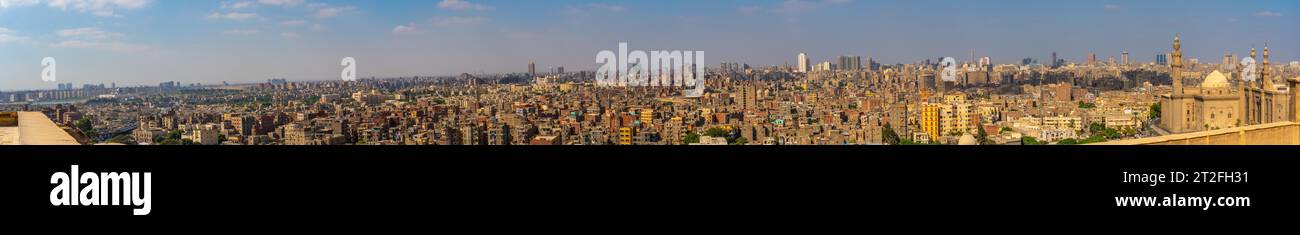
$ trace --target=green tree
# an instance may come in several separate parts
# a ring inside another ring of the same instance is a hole
[[[952,130],[947,133],[947,136],[961,136],[965,134],[964,131],[958,130]]]
[[[1107,128],[1102,132],[1102,136],[1104,136],[1104,139],[1114,140],[1115,139],[1119,139],[1123,136],[1120,131],[1113,128]]]
[[[1012,128],[1008,127],[1003,127],[999,130],[999,134],[1001,134],[1009,132],[1013,132],[1014,130]]]
[[[976,137],[980,145],[992,145],[996,144],[993,140],[989,138],[989,136],[986,131],[982,128],[978,128]]]
[[[1079,141],[1075,139],[1071,138],[1067,138],[1069,139],[1064,139],[1060,141],[1057,142],[1057,145],[1075,145],[1079,144]]]
[[[892,128],[890,124],[885,124],[882,131],[882,135],[883,135],[882,139],[885,144],[890,145],[899,145],[901,142],[900,138],[897,134]]]
[[[1094,136],[1090,136],[1090,137],[1078,142],[1078,144],[1088,144],[1105,142],[1106,140],[1105,136],[1101,135],[1092,135]]]
[[[1160,103],[1156,103],[1152,104],[1149,110],[1148,118],[1151,119],[1156,119],[1161,117],[1161,110],[1162,108]]]
[[[130,145],[136,145],[137,143],[131,135],[118,135],[106,141],[106,142],[110,143],[114,143]]]
[[[1097,134],[1100,133],[1106,129],[1106,128],[1103,123],[1094,122],[1090,124],[1089,125],[1089,133],[1093,134]]]
[[[1036,138],[1029,136],[1022,136],[1021,141],[1022,141],[1022,145],[1042,145],[1045,143],[1039,142]]]
[[[748,141],[746,138],[742,137],[738,138],[737,138],[733,141],[732,141],[731,145],[745,145],[749,142]]]
[[[693,133],[689,133],[683,138],[682,142],[685,144],[690,144],[699,143],[700,141],[700,135],[692,132]]]
[[[87,133],[93,131],[93,126],[91,122],[92,121],[87,118],[84,117],[74,122],[74,126],[78,129],[82,131],[83,133]]]

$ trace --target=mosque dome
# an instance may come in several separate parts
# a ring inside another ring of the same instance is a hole
[[[1204,80],[1201,85],[1202,88],[1230,88],[1230,84],[1228,82],[1227,78],[1224,74],[1217,70],[1215,70],[1209,75]]]
[[[979,145],[979,143],[977,139],[973,136],[969,134],[965,134],[959,139],[958,144],[959,145]]]

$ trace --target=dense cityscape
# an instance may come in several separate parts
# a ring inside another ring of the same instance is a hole
[[[1091,53],[1078,62],[1053,55],[1046,63],[1027,57],[1018,64],[996,64],[972,51],[969,59],[962,59],[954,82],[940,78],[940,59],[886,65],[862,56],[840,56],[815,64],[806,53],[793,56],[794,63],[764,67],[728,62],[707,69],[705,95],[697,98],[682,97],[680,89],[653,87],[596,87],[592,71],[565,72],[563,67],[541,72],[530,62],[526,72],[495,75],[464,74],[453,77],[368,78],[355,81],[289,81],[281,78],[253,84],[183,84],[169,82],[147,87],[119,87],[115,84],[58,84],[57,90],[2,92],[3,111],[37,111],[45,114],[84,144],[177,145],[914,145],[1005,145],[1084,144],[1243,126],[1287,119],[1287,110],[1264,118],[1248,115],[1251,105],[1220,107],[1198,103],[1193,106],[1224,110],[1221,117],[1186,125],[1181,111],[1178,125],[1161,125],[1162,101],[1181,107],[1211,99],[1201,96],[1247,97],[1246,93],[1265,95],[1286,110],[1287,90],[1285,78],[1300,75],[1300,62],[1268,64],[1268,48],[1264,49],[1260,70],[1239,64],[1239,55],[1226,53],[1219,64],[1183,58],[1176,38],[1173,49],[1149,62],[1130,61],[1127,50],[1103,60]],[[1185,84],[1204,94],[1184,95]],[[1259,86],[1253,79],[1261,72]],[[1253,50],[1247,58],[1259,58]]]

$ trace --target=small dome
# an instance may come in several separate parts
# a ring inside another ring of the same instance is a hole
[[[1217,70],[1216,70],[1206,77],[1201,86],[1203,88],[1230,88],[1230,84],[1228,82],[1227,78],[1224,74]]]
[[[959,139],[958,144],[959,145],[979,145],[979,143],[977,139],[973,136],[969,134],[965,134]]]

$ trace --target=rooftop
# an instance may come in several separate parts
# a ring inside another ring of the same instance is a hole
[[[36,112],[18,112],[18,126],[0,127],[0,145],[79,145],[79,142],[42,113]]]

